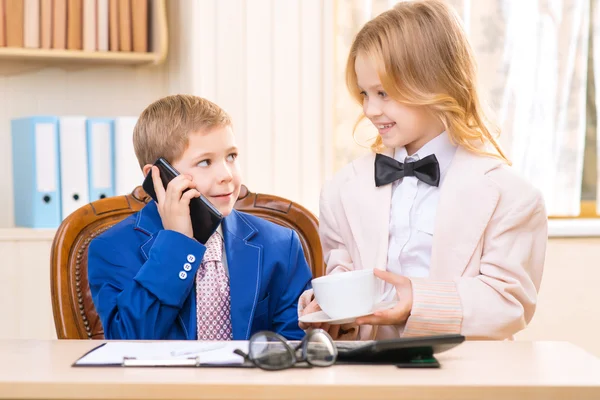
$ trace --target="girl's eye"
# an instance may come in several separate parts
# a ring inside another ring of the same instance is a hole
[[[367,97],[367,93],[364,91],[362,91],[358,94],[364,97]]]
[[[230,162],[234,162],[238,155],[237,153],[232,153],[227,156],[227,161]]]
[[[383,98],[387,97],[387,96],[386,92],[380,91],[379,90],[378,95]]]

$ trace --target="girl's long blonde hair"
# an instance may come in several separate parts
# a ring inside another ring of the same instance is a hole
[[[475,153],[489,155],[499,158],[510,164],[495,138],[500,130],[488,121],[481,106],[476,86],[476,68],[473,54],[459,18],[451,7],[439,0],[422,0],[398,3],[393,9],[381,14],[363,26],[355,38],[350,50],[346,68],[346,82],[351,94],[360,105],[363,101],[357,82],[355,61],[359,53],[376,63],[383,88],[394,100],[409,106],[426,106],[442,121],[452,141]],[[377,153],[383,149],[382,139],[378,135],[371,147]],[[496,152],[485,150],[486,144],[491,144]]]

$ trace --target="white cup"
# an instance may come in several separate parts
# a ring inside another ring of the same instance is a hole
[[[371,269],[367,270],[360,270],[337,273],[317,278],[312,280],[312,285],[315,297],[322,310],[332,319],[341,319],[370,313],[375,305],[380,301],[378,294],[378,280]]]

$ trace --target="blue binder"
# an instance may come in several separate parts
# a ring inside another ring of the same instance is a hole
[[[115,193],[114,128],[114,120],[109,118],[88,118],[86,125],[87,135],[89,196],[90,202],[107,197],[113,197]]]
[[[42,228],[55,228],[59,226],[61,218],[59,159],[58,122],[57,117],[47,116],[34,116],[16,119],[11,120],[14,202],[15,225],[19,227]]]

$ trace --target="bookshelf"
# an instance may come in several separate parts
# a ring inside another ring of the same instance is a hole
[[[153,0],[149,3],[151,19],[149,26],[151,30],[149,34],[150,52],[118,51],[92,51],[13,47],[0,47],[0,62],[9,61],[16,61],[26,72],[28,63],[60,66],[61,64],[102,65],[158,65],[166,60],[168,48],[167,8],[166,0]]]
[[[57,229],[39,229],[19,227],[13,228],[0,228],[0,243],[7,242],[17,243],[18,242],[45,241],[51,243],[56,233]]]
[[[23,61],[25,60],[51,62],[76,62],[84,64],[113,64],[130,65],[153,64],[159,64],[163,62],[166,56],[166,49],[162,52],[134,53],[136,52],[101,52],[97,51],[93,52],[89,52],[78,50],[38,49],[16,48],[7,48],[0,48],[0,60],[11,60]]]

